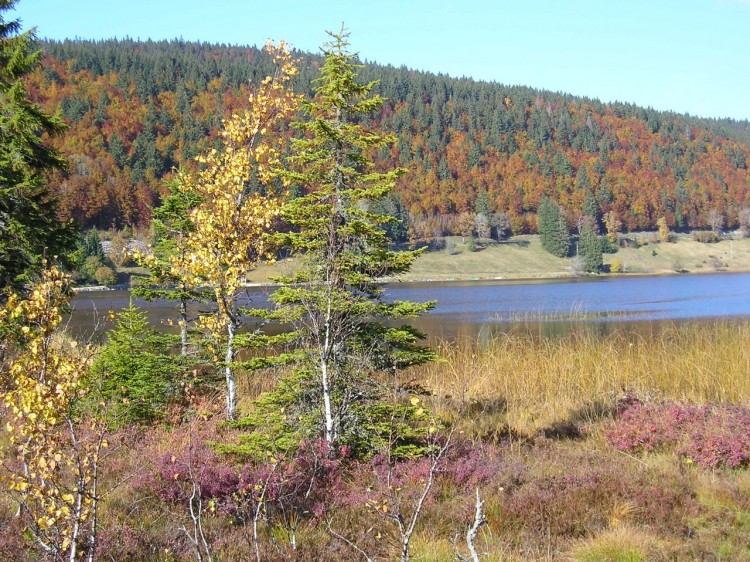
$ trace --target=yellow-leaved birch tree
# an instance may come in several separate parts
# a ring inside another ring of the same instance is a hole
[[[28,533],[47,556],[55,560],[93,560],[96,543],[96,527],[97,491],[100,456],[107,445],[105,437],[106,429],[93,418],[87,421],[79,419],[74,414],[74,403],[84,395],[84,381],[88,367],[88,353],[79,349],[74,341],[57,337],[56,328],[61,323],[63,310],[69,301],[69,278],[55,266],[43,271],[42,278],[26,300],[12,294],[0,312],[0,321],[8,338],[14,333],[19,352],[0,372],[0,384],[12,457],[6,454],[0,475],[5,488],[17,502]]]
[[[211,336],[217,362],[223,357],[223,369],[226,382],[226,410],[228,419],[234,419],[236,410],[236,381],[235,372],[236,338],[241,319],[236,297],[248,271],[260,261],[272,258],[271,249],[264,241],[264,236],[270,229],[279,212],[280,202],[277,189],[280,182],[278,172],[285,139],[281,126],[297,111],[301,98],[291,90],[290,82],[297,73],[297,67],[286,45],[282,41],[279,45],[267,44],[266,49],[274,59],[275,75],[266,77],[249,97],[249,108],[224,121],[221,133],[221,147],[197,157],[202,169],[194,175],[184,174],[182,181],[197,194],[200,203],[191,211],[190,218],[194,227],[187,240],[188,257],[183,274],[190,286],[206,286],[213,290],[217,307],[216,314],[201,318],[201,324]]]

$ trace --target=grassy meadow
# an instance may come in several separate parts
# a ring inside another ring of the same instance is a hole
[[[543,278],[566,277],[575,275],[572,258],[557,258],[542,249],[538,235],[518,235],[501,242],[478,243],[475,251],[470,251],[467,243],[460,237],[447,237],[446,241],[456,246],[452,256],[445,249],[427,251],[417,259],[409,271],[398,279],[402,281]],[[708,273],[718,271],[750,271],[750,239],[724,240],[710,244],[694,241],[688,236],[677,236],[674,242],[662,243],[656,242],[653,233],[628,235],[632,239],[638,241],[639,247],[621,247],[615,254],[604,254],[605,267],[616,259],[622,264],[625,274],[651,275],[685,273]],[[267,282],[269,277],[294,268],[295,260],[282,260],[270,266],[264,264],[250,273],[248,278],[253,282]]]

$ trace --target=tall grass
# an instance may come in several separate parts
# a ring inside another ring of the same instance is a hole
[[[625,393],[633,393],[641,399],[672,399],[694,403],[717,402],[745,403],[750,399],[750,323],[675,325],[658,329],[648,336],[625,331],[603,336],[581,329],[561,338],[542,338],[529,334],[503,334],[482,345],[468,339],[439,345],[440,361],[421,366],[409,372],[409,376],[432,392],[432,407],[441,415],[473,418],[475,423],[488,424],[506,423],[510,429],[527,433],[565,422],[576,422],[610,409]]]

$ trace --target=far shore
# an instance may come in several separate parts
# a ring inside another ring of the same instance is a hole
[[[446,250],[429,250],[417,258],[409,271],[397,277],[384,279],[385,282],[415,282],[528,280],[578,278],[585,276],[599,277],[607,275],[618,276],[640,276],[729,272],[735,273],[750,272],[750,239],[725,240],[709,244],[697,242],[686,236],[681,236],[669,243],[654,243],[648,235],[640,235],[640,247],[623,247],[613,254],[603,254],[605,267],[608,271],[615,259],[623,266],[623,273],[604,273],[593,275],[575,271],[575,258],[557,258],[543,250],[537,235],[516,236],[500,242],[479,243],[477,251],[469,251],[468,245],[459,237],[448,237],[448,241],[455,244],[455,253],[450,256]],[[290,273],[296,266],[295,259],[285,259],[270,265],[262,264],[248,275],[248,281],[253,284],[268,284],[273,277]]]
[[[634,237],[640,241],[639,247],[620,247],[616,253],[603,255],[605,272],[591,275],[575,270],[575,258],[557,258],[543,250],[537,235],[516,236],[500,242],[489,241],[477,243],[475,251],[470,251],[469,246],[461,237],[449,237],[445,239],[455,247],[451,255],[445,249],[425,251],[414,263],[409,271],[396,277],[382,279],[384,283],[421,282],[444,282],[531,281],[547,279],[569,279],[585,277],[598,278],[608,276],[652,276],[686,274],[731,273],[750,273],[750,239],[727,239],[708,244],[694,241],[688,236],[680,236],[670,243],[655,242],[649,233]],[[299,262],[292,257],[269,264],[261,264],[248,274],[246,286],[273,286],[273,277],[291,274]],[[112,289],[126,289],[146,272],[141,268],[132,267],[119,269],[120,283],[112,287],[98,286],[77,286],[74,291],[96,291]],[[623,269],[622,273],[609,273],[614,261],[619,261]]]

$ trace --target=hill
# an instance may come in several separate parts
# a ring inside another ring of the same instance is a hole
[[[621,103],[604,104],[595,100],[521,87],[454,78],[401,68],[365,64],[359,78],[379,81],[379,92],[389,100],[380,114],[372,116],[373,124],[393,133],[399,141],[376,156],[384,166],[399,165],[409,170],[397,187],[398,199],[388,202],[387,209],[409,221],[411,238],[426,240],[459,230],[454,221],[461,212],[505,212],[515,235],[536,231],[536,209],[543,194],[560,203],[572,227],[587,205],[595,204],[598,216],[614,209],[627,230],[655,229],[658,217],[665,216],[671,229],[704,228],[719,215],[728,228],[737,226],[741,209],[750,206],[750,122],[718,120],[661,112]],[[64,216],[76,218],[82,225],[102,228],[145,225],[150,221],[150,206],[157,203],[163,181],[175,166],[190,165],[193,157],[212,143],[221,119],[246,103],[250,85],[269,72],[269,60],[256,48],[173,41],[141,42],[129,40],[87,41],[41,42],[45,55],[43,68],[33,75],[28,85],[33,98],[49,111],[60,111],[70,127],[66,135],[51,142],[70,160],[69,174],[53,178]],[[302,62],[297,88],[307,93],[321,59],[299,52]]]

